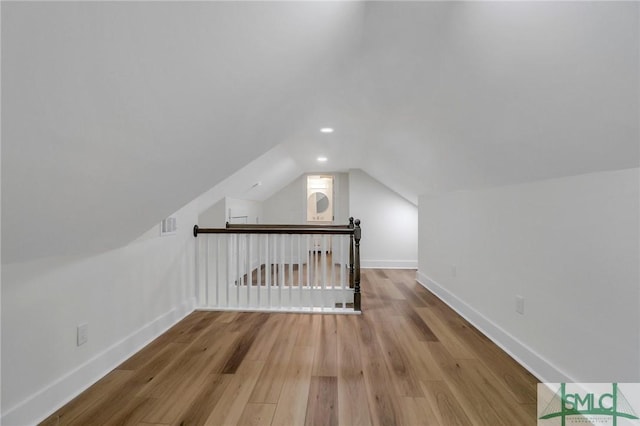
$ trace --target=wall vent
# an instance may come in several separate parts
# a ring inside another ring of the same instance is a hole
[[[170,216],[162,221],[160,225],[160,234],[161,236],[172,235],[176,234],[177,230],[177,220],[175,216]]]

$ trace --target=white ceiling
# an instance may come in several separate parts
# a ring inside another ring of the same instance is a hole
[[[319,171],[360,168],[414,202],[419,194],[513,183],[604,170],[639,166],[639,3],[631,2],[82,2],[2,3],[2,257],[4,263],[45,256],[97,252],[128,243],[154,224],[276,146],[297,163],[288,170]],[[256,172],[255,181],[282,180],[271,166]],[[324,166],[315,161],[320,153],[330,158]],[[320,134],[323,125],[336,128],[333,134]]]

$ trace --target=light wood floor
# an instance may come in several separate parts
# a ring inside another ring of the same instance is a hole
[[[363,315],[326,315],[194,312],[42,423],[46,425],[321,425],[535,425],[536,379],[467,322],[414,281],[415,271],[365,270],[362,275]]]

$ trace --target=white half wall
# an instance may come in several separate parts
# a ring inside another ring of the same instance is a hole
[[[418,210],[416,206],[360,169],[354,169],[349,171],[349,207],[350,215],[362,221],[361,266],[365,268],[417,268],[418,238]]]
[[[462,314],[544,381],[613,382],[640,382],[640,328],[639,217],[640,171],[635,168],[596,173],[483,190],[458,192],[420,198],[419,280]],[[524,314],[516,313],[516,296],[524,297]]]

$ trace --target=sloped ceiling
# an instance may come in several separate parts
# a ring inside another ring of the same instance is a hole
[[[2,262],[104,250],[126,244],[163,218],[279,144],[303,171],[361,169],[414,202],[419,194],[513,183],[604,170],[639,166],[639,3],[581,2],[208,2],[2,3]],[[336,128],[334,134],[319,134],[322,125]],[[322,153],[330,161],[320,166],[315,160]],[[256,182],[270,171],[256,172]]]
[[[284,139],[293,123],[301,121],[309,107],[307,94],[340,57],[348,54],[359,41],[362,15],[359,4],[318,3],[172,2],[82,2],[2,3],[2,210],[3,263],[37,257],[96,252],[124,245]]]
[[[362,45],[347,66],[339,70],[340,77],[318,104],[335,114],[337,132],[329,136],[315,134],[315,148],[301,146],[299,137],[292,142],[292,149],[301,155],[312,149],[329,151],[329,157],[340,157],[340,151],[348,153],[345,162],[358,161],[357,166],[414,202],[419,194],[500,185],[639,165],[639,3],[576,2],[370,2],[365,11]],[[306,167],[314,167],[308,154]]]

